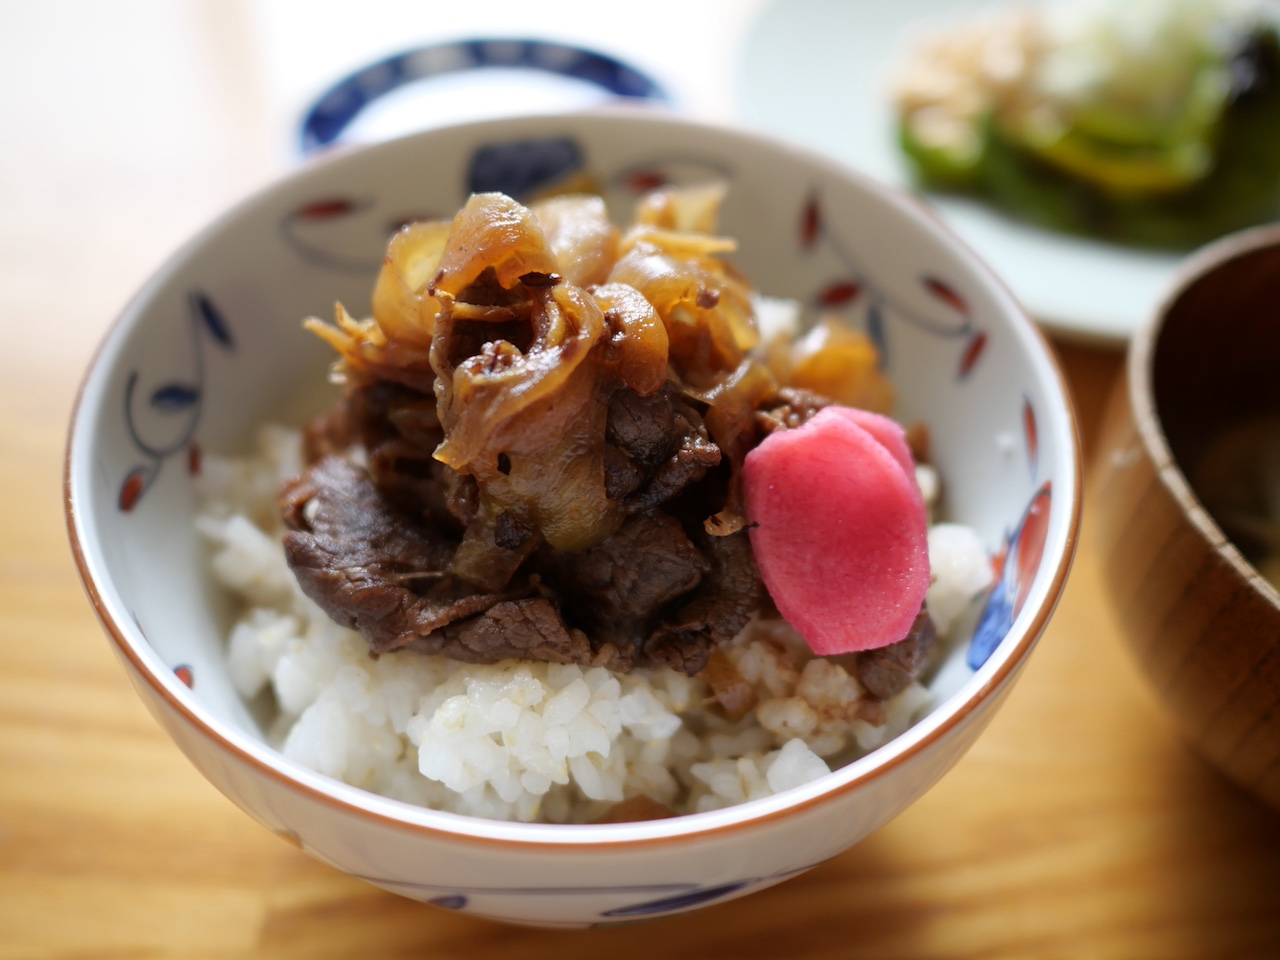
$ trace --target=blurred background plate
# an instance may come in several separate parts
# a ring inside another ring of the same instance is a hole
[[[545,40],[501,37],[469,39],[414,47],[379,59],[344,77],[320,94],[302,121],[298,148],[305,154],[342,141],[371,142],[396,136],[408,130],[517,114],[574,110],[609,104],[670,105],[670,94],[655,80],[618,58],[583,47]]]
[[[778,0],[760,12],[744,38],[740,74],[741,110],[749,124],[817,148],[894,185],[909,186],[908,166],[897,150],[893,113],[888,96],[888,79],[918,29],[958,20],[999,5],[999,0],[896,0],[890,3],[851,3],[844,0]],[[1019,223],[974,201],[930,195],[927,202],[1000,274],[1031,314],[1045,327],[1068,338],[1124,343],[1155,306],[1181,258],[1175,254],[1143,251],[1054,233]]]

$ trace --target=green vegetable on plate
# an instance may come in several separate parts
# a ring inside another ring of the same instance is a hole
[[[897,91],[899,141],[921,187],[975,195],[1020,218],[1049,228],[1143,246],[1184,249],[1250,224],[1280,217],[1280,29],[1260,5],[1214,4],[1199,0],[1143,0],[1102,8],[1078,1],[975,20],[921,45],[902,72]]]

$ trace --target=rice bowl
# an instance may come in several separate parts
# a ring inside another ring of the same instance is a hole
[[[1070,404],[1044,342],[1001,284],[960,244],[912,202],[829,161],[746,133],[651,116],[603,114],[506,120],[453,128],[333,155],[295,174],[229,213],[176,254],[128,307],[95,357],[78,402],[68,447],[66,497],[71,543],[89,596],[132,683],[176,743],[215,786],[265,826],[329,864],[384,888],[450,909],[522,923],[580,926],[685,910],[774,884],[835,855],[906,808],[963,755],[998,708],[1046,624],[1067,577],[1079,520],[1079,454]],[[268,671],[250,644],[228,660],[226,638],[237,622],[196,525],[202,485],[215,482],[222,460],[247,458],[266,423],[297,427],[325,403],[314,388],[330,359],[323,345],[298,340],[298,319],[365,298],[389,226],[412,214],[454,210],[480,170],[472,160],[496,151],[561,175],[589,174],[604,191],[624,191],[658,171],[669,178],[714,170],[732,181],[725,231],[741,238],[743,266],[762,291],[810,303],[820,298],[884,337],[888,372],[900,390],[903,420],[929,422],[950,518],[972,529],[1000,569],[989,599],[960,623],[954,650],[929,681],[930,701],[911,728],[828,775],[746,802],[662,820],[589,824],[519,823],[439,811],[356,787],[291,759],[273,745],[270,716],[240,693]]]

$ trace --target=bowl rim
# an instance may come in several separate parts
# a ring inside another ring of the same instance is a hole
[[[377,143],[342,144],[271,179],[205,224],[156,268],[113,320],[98,343],[76,391],[64,453],[63,486],[64,513],[74,563],[90,603],[117,652],[140,681],[199,736],[254,771],[306,800],[394,830],[450,842],[566,852],[660,846],[751,829],[821,807],[923,757],[933,745],[957,733],[967,720],[1013,680],[1044,631],[1063,592],[1076,552],[1081,526],[1083,455],[1074,403],[1059,360],[1043,330],[1033,322],[1006,282],[922,200],[816,151],[740,125],[617,106],[571,112],[492,118],[423,131]],[[1039,382],[1052,402],[1042,429],[1052,429],[1061,442],[1063,483],[1055,482],[1054,497],[1070,511],[1060,525],[1062,536],[1051,573],[1033,593],[994,655],[952,696],[898,737],[806,786],[718,810],[657,820],[608,824],[549,824],[494,820],[451,813],[388,798],[320,774],[290,761],[267,743],[232,728],[193,699],[190,691],[162,664],[138,629],[113,609],[108,571],[97,571],[90,557],[85,512],[77,496],[80,453],[90,444],[88,408],[91,390],[106,374],[108,353],[143,309],[164,276],[240,214],[305,177],[363,155],[451,131],[514,128],[533,123],[594,124],[597,120],[666,127],[720,136],[795,159],[880,196],[909,219],[947,242],[985,283],[1014,320],[1009,329],[1023,340]]]
[[[1233,572],[1249,584],[1274,608],[1280,611],[1280,591],[1248,562],[1204,505],[1174,456],[1156,406],[1154,390],[1155,359],[1168,316],[1184,295],[1198,283],[1223,266],[1270,247],[1280,247],[1280,222],[1257,226],[1234,232],[1198,248],[1178,268],[1167,290],[1135,332],[1126,361],[1127,392],[1135,431],[1152,463],[1157,478],[1173,498],[1194,530],[1229,566]]]

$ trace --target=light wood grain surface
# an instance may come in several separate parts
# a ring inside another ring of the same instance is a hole
[[[165,255],[221,209],[289,167],[279,127],[289,96],[262,93],[276,66],[263,49],[306,7],[289,3],[61,3],[0,5],[0,294],[4,338],[0,350],[0,959],[271,957],[576,957],[1183,958],[1280,957],[1280,817],[1227,784],[1182,746],[1134,669],[1106,602],[1088,512],[1077,562],[1057,613],[1009,702],[970,754],[917,805],[854,849],[806,875],[756,895],[677,918],[607,930],[576,932],[527,931],[470,919],[379,892],[306,857],[241,814],[191,768],[134,696],[84,598],[67,549],[60,486],[66,423],[81,373],[112,317]],[[1089,456],[1102,406],[1122,361],[1118,350],[1057,344],[1079,408]]]

